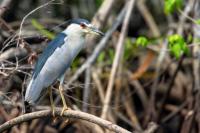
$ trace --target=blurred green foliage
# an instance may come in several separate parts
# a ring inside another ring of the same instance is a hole
[[[55,34],[51,32],[49,32],[49,31],[45,29],[46,28],[35,19],[33,19],[32,18],[31,23],[33,26],[34,27],[43,35],[52,40],[53,39],[55,38]]]
[[[102,51],[99,55],[97,59],[98,64],[102,64],[100,63],[104,62],[104,65],[111,65],[114,59],[114,52],[115,52],[113,48],[109,48],[108,50],[104,51]]]
[[[105,52],[104,51],[100,53],[97,59],[98,64],[99,63],[103,62],[106,56]]]
[[[165,0],[164,3],[164,12],[167,14],[173,13],[175,10],[180,9],[183,5],[183,0]]]
[[[170,51],[172,54],[173,55],[178,59],[183,54],[189,54],[189,48],[188,48],[186,43],[182,36],[181,36],[177,34],[173,34],[175,35],[170,35],[168,38],[168,44]]]
[[[149,43],[149,42],[147,38],[143,36],[141,36],[137,38],[135,44],[137,45],[135,46],[139,46],[146,47]]]
[[[200,19],[196,20],[195,19],[195,23],[199,25],[200,25]]]
[[[115,53],[114,49],[109,49],[108,54],[109,52],[109,57],[108,64],[112,64],[114,59]]]
[[[131,38],[126,38],[125,43],[124,56],[124,60],[128,60],[134,57],[135,53],[135,52],[137,48],[132,41]]]
[[[77,69],[80,65],[81,67],[81,57],[76,57],[78,58],[75,58],[71,65],[71,68],[72,72],[76,72]]]
[[[104,0],[95,0],[97,7],[100,7],[103,1]]]
[[[135,45],[134,44],[131,39],[131,38],[128,37],[125,39],[124,50],[123,60],[127,61],[128,60],[133,58],[135,53],[137,53],[134,51],[137,51],[137,46]],[[114,48],[110,48],[105,51],[102,51],[99,55],[97,59],[97,62],[100,63],[105,62],[106,65],[111,65],[113,62],[115,54],[115,52]]]

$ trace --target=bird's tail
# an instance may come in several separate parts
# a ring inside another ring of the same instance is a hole
[[[32,112],[32,106],[31,105],[28,101],[24,101],[24,113],[28,113]]]

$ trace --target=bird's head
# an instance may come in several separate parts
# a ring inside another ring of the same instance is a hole
[[[103,36],[105,34],[93,26],[90,22],[84,19],[72,19],[68,21],[68,25],[65,31],[64,32],[69,35],[70,34],[79,35],[84,36],[88,34],[94,34]]]

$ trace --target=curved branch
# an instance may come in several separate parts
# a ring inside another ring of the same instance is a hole
[[[68,118],[72,118],[85,120],[89,122],[91,122],[108,129],[115,132],[122,133],[131,133],[125,129],[122,128],[117,125],[114,124],[106,120],[100,118],[96,116],[86,113],[78,111],[70,110],[68,110],[64,112],[63,116]],[[12,127],[23,122],[24,122],[35,119],[40,118],[46,117],[50,117],[52,114],[50,110],[45,110],[43,111],[39,111],[31,113],[25,114],[10,120],[1,125],[0,126],[0,132],[7,130]],[[61,110],[62,109],[56,109],[55,111],[55,115],[58,116],[60,116]]]

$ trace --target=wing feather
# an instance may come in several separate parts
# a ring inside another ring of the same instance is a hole
[[[38,60],[35,66],[35,68],[33,72],[33,79],[35,79],[40,72],[48,58],[49,57],[51,56],[57,47],[61,47],[64,43],[64,39],[65,39],[67,35],[64,33],[59,33],[54,40],[50,42],[41,55]]]

